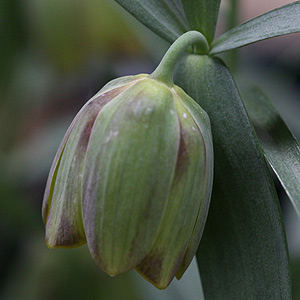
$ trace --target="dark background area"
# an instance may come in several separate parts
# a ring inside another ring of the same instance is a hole
[[[167,291],[158,291],[136,275],[134,271],[111,279],[94,264],[86,246],[70,250],[49,250],[44,243],[44,228],[40,213],[43,195],[48,173],[54,156],[66,129],[81,106],[107,82],[116,77],[132,74],[152,72],[167,48],[168,44],[143,27],[111,0],[90,0],[82,1],[60,0],[45,1],[41,0],[1,0],[0,7],[0,216],[0,300],[37,299],[79,299],[190,299],[196,299],[200,286],[194,283],[199,281],[194,265],[178,286],[176,278]],[[300,34],[269,40],[223,56],[241,88],[250,84],[258,84],[272,100],[296,137],[300,140]],[[291,255],[291,264],[294,286],[294,300],[300,299],[300,223],[280,185],[276,183],[284,214]],[[239,22],[291,1],[275,1],[269,6],[265,4],[259,8],[257,1],[246,0],[238,6],[239,18],[232,23]],[[222,32],[230,25],[230,1],[223,1],[218,32]]]

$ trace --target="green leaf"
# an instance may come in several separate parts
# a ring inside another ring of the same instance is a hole
[[[265,156],[282,184],[286,192],[290,198],[297,212],[300,217],[300,149],[299,145],[278,113],[268,98],[257,88],[252,88],[245,93],[244,102],[248,113],[252,122],[261,145],[264,151]]]
[[[181,0],[130,0],[132,1],[124,0],[114,0],[117,2],[142,23],[153,31],[160,36],[170,42],[172,42],[189,29],[181,4]]]
[[[178,67],[175,78],[182,88],[199,103],[208,114],[211,121],[214,146],[215,163],[214,180],[211,204],[203,236],[197,254],[197,258],[200,270],[206,300],[224,300],[245,299],[250,300],[291,299],[288,259],[288,252],[284,227],[280,208],[274,186],[266,163],[230,72],[219,59],[207,56],[186,55]]]
[[[213,42],[210,54],[215,54],[247,45],[256,42],[270,38],[282,35],[298,32],[300,31],[300,0],[266,13],[235,27],[222,35]]]
[[[188,22],[190,26],[191,30],[197,30],[201,32],[207,39],[210,44],[214,37],[215,31],[218,15],[220,3],[220,0],[182,0],[182,5],[184,9]]]

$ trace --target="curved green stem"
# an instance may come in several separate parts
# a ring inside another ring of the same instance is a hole
[[[169,86],[173,86],[173,71],[176,64],[178,60],[182,54],[187,48],[193,44],[197,44],[197,49],[200,49],[199,54],[208,54],[209,50],[209,46],[207,41],[203,34],[197,31],[189,31],[180,36],[170,47],[162,59],[158,66],[150,76],[150,78],[158,80],[163,82]]]

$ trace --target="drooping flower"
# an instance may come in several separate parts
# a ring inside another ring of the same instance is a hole
[[[77,247],[87,242],[90,253],[97,264],[109,275],[116,275],[130,270],[134,268],[158,288],[166,288],[176,274],[180,278],[191,261],[197,249],[203,230],[208,210],[212,186],[213,156],[212,142],[209,118],[202,108],[177,86],[169,85],[146,74],[119,78],[111,81],[83,106],[71,124],[59,148],[50,171],[43,202],[43,217],[46,228],[46,243],[50,248],[69,247]]]

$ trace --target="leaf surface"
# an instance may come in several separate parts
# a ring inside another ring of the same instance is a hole
[[[257,88],[252,88],[245,93],[244,101],[245,105],[262,147],[266,158],[270,164],[292,202],[299,216],[300,216],[300,148],[298,143],[268,98]]]
[[[220,0],[197,0],[199,1],[191,0],[182,0],[182,5],[184,9],[187,19],[191,29],[200,31],[207,39],[210,44],[213,39],[215,31],[218,15],[220,3]]]
[[[273,10],[237,26],[223,34],[213,42],[210,54],[214,54],[237,48],[256,42],[274,37],[299,32],[300,30],[300,0]]]
[[[146,26],[160,36],[170,42],[172,42],[185,32],[189,30],[189,27],[184,14],[180,0],[130,0],[132,1],[124,0],[116,0],[117,4],[118,3],[137,19]]]
[[[291,299],[288,259],[288,253],[284,227],[280,208],[274,186],[266,163],[236,87],[230,73],[221,60],[207,56],[186,55],[178,67],[175,79],[186,92],[199,103],[208,114],[211,121],[215,160],[214,180],[211,204],[203,236],[197,252],[197,257],[206,300],[224,300]]]

